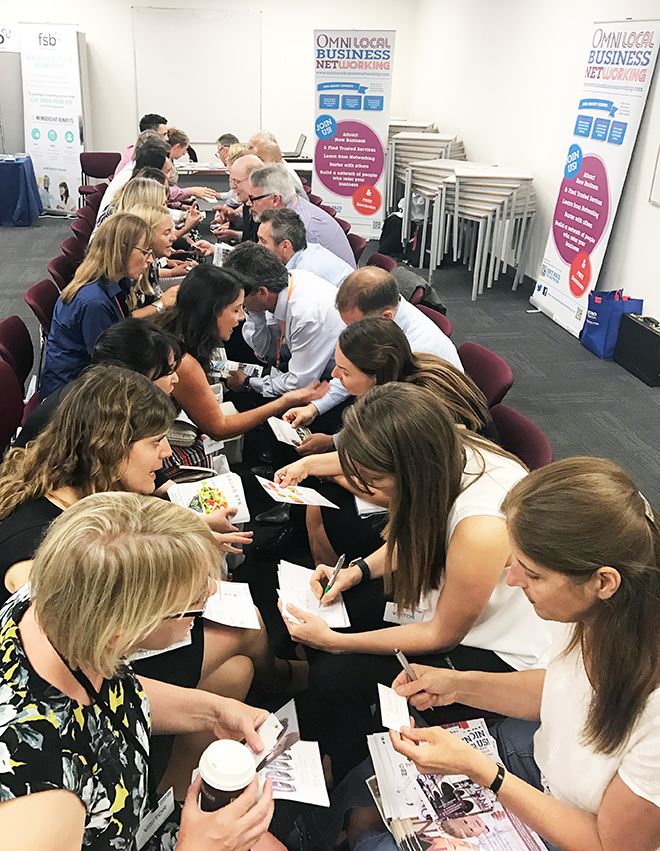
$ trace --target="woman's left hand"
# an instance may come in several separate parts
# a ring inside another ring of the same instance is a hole
[[[231,518],[236,514],[238,509],[234,507],[232,508],[218,508],[203,517],[203,518],[213,531],[218,532],[236,532],[240,530],[231,522]]]
[[[263,742],[256,731],[269,716],[269,711],[249,706],[239,701],[229,698],[219,698],[216,703],[215,715],[212,726],[212,732],[219,738],[231,738],[237,740],[244,740],[257,753],[263,751]]]
[[[161,298],[162,303],[165,308],[168,309],[172,307],[176,304],[177,295],[179,288],[179,284],[169,288],[162,293]]]
[[[241,546],[253,543],[253,531],[240,531],[225,533],[214,532],[212,533],[218,547],[223,553],[242,554]]]
[[[280,600],[278,606],[286,626],[293,640],[317,649],[333,652],[333,643],[337,634],[331,629],[323,619],[309,612],[300,609],[289,603],[284,611]],[[288,619],[287,614],[294,616],[301,623],[295,623]]]
[[[497,770],[496,764],[486,756],[465,742],[459,737],[439,727],[414,728],[402,728],[401,734],[390,730],[390,739],[395,750],[413,761],[418,770],[425,774],[465,774],[477,782],[486,785],[494,780]],[[492,773],[488,770],[492,765]]]

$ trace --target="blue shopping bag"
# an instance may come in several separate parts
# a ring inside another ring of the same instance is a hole
[[[580,338],[583,345],[599,358],[609,360],[613,358],[622,315],[626,313],[632,313],[639,314],[643,312],[643,300],[628,297],[623,295],[623,289],[590,293],[586,320]]]

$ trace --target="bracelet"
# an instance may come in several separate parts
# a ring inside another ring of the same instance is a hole
[[[360,581],[367,581],[371,579],[371,574],[370,569],[365,559],[361,557],[351,560],[348,566],[356,566],[360,569],[362,576]]]
[[[493,793],[496,797],[497,796],[504,780],[506,772],[506,770],[503,764],[497,763],[498,770],[496,776],[494,780],[488,787]]]

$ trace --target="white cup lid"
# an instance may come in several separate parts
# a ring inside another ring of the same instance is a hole
[[[203,780],[216,789],[230,792],[245,788],[252,780],[256,774],[254,755],[246,746],[233,740],[217,740],[207,747],[200,759],[199,770]]]

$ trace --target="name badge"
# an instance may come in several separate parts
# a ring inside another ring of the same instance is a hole
[[[399,625],[403,625],[413,623],[422,623],[425,619],[426,611],[418,608],[412,610],[408,609],[400,610],[396,608],[393,602],[388,602],[385,607],[383,620],[387,622]]]
[[[161,798],[155,808],[147,812],[142,818],[136,834],[136,844],[138,851],[144,847],[165,822],[170,815],[174,812],[175,804],[173,787],[171,787]]]

